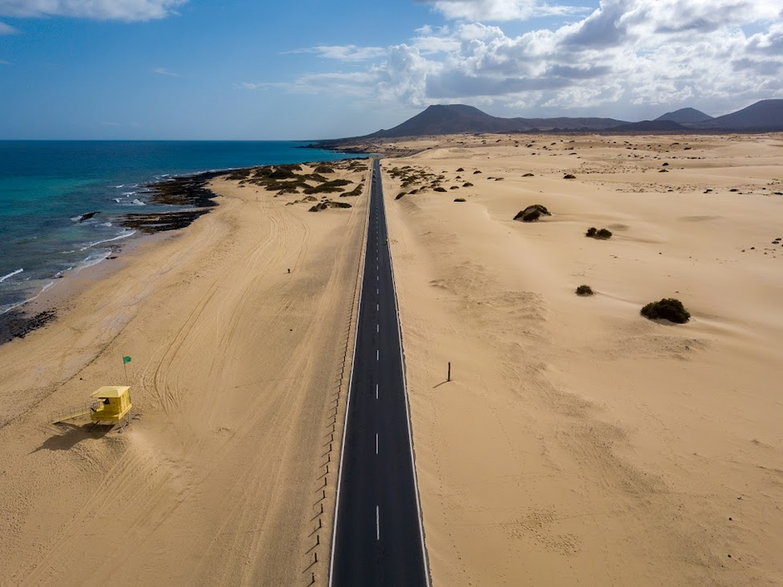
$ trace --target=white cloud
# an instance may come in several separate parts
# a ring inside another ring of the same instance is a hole
[[[0,23],[0,35],[14,34],[18,32],[18,30],[11,26],[5,23],[1,22]]]
[[[578,14],[584,12],[584,8],[564,5],[552,5],[536,0],[420,0],[431,5],[447,18],[475,21],[496,21],[525,20],[535,17],[544,16]]]
[[[360,61],[376,59],[385,55],[387,51],[385,48],[375,47],[370,46],[366,47],[361,47],[354,45],[325,45],[285,52],[289,54],[296,53],[309,53],[317,55],[324,58],[342,61]]]
[[[181,75],[177,73],[173,72],[161,67],[160,67],[153,69],[153,72],[159,75],[167,76],[172,77],[180,77]]]
[[[176,7],[185,4],[189,0],[0,0],[0,16],[22,18],[52,16],[63,16],[104,20],[143,21],[162,18],[172,13]]]
[[[282,89],[290,92],[306,94],[314,94],[325,92],[360,97],[370,96],[373,84],[377,82],[377,73],[371,72],[348,72],[318,73],[304,74],[292,82],[241,82],[235,86],[237,89],[254,90]]]
[[[466,19],[446,28],[420,27],[408,42],[388,48],[360,73],[307,76],[285,87],[291,91],[313,91],[320,85],[330,90],[337,87],[349,94],[418,107],[437,102],[463,102],[512,108],[525,108],[530,116],[553,110],[592,112],[620,116],[619,110],[638,104],[637,111],[650,106],[676,107],[689,105],[716,113],[742,107],[755,100],[783,95],[783,15],[778,0],[603,0],[593,12],[558,28],[544,28],[510,36],[502,27]],[[449,0],[452,9],[483,6],[491,16],[518,14],[541,5],[530,2],[474,2]],[[744,33],[743,26],[755,32],[751,35]]]

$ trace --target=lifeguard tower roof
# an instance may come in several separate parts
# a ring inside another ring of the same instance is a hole
[[[117,398],[122,396],[126,394],[130,388],[129,386],[102,386],[90,395],[91,397],[102,398]]]

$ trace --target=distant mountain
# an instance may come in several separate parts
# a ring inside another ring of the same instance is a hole
[[[640,132],[663,131],[687,131],[688,128],[672,120],[665,120],[658,119],[651,121],[647,120],[633,123],[629,123],[617,126],[612,129],[613,131],[622,132]]]
[[[324,148],[338,148],[342,145],[375,139],[466,133],[503,133],[560,131],[565,132],[599,132],[603,131],[638,132],[739,131],[783,131],[783,99],[770,99],[760,101],[739,111],[715,118],[692,108],[685,108],[667,113],[652,121],[630,122],[607,118],[572,118],[568,117],[546,118],[503,118],[490,115],[472,106],[459,104],[445,105],[432,105],[406,121],[390,129],[383,129],[369,135],[318,142],[314,145]]]
[[[390,138],[394,137],[460,133],[469,132],[480,132],[497,133],[517,130],[517,126],[513,124],[507,119],[491,116],[472,106],[457,104],[452,105],[431,105],[423,111],[399,125],[387,130],[383,129],[367,136],[370,138]]]
[[[693,128],[746,131],[750,130],[757,131],[783,131],[783,99],[766,99],[758,102],[736,112],[715,118],[706,122],[697,124]]]
[[[694,108],[683,108],[672,112],[668,112],[654,120],[658,121],[662,121],[664,120],[673,121],[680,124],[697,123],[708,121],[714,118]]]
[[[608,118],[504,118],[492,116],[472,106],[457,104],[450,105],[431,105],[422,112],[393,128],[381,130],[361,138],[390,138],[442,134],[523,132],[533,130],[606,130],[626,123],[622,121]]]

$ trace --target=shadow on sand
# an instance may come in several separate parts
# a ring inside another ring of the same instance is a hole
[[[104,437],[110,430],[111,426],[97,426],[91,423],[83,424],[78,424],[60,423],[55,426],[62,432],[54,435],[45,440],[42,445],[33,451],[48,450],[54,451],[71,449],[80,442],[87,439],[98,439]]]

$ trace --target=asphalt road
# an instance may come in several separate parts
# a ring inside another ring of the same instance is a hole
[[[375,159],[373,166],[367,248],[356,343],[338,488],[337,508],[329,584],[335,587],[352,586],[427,586],[428,581],[413,462],[396,302],[387,237],[379,164]]]

